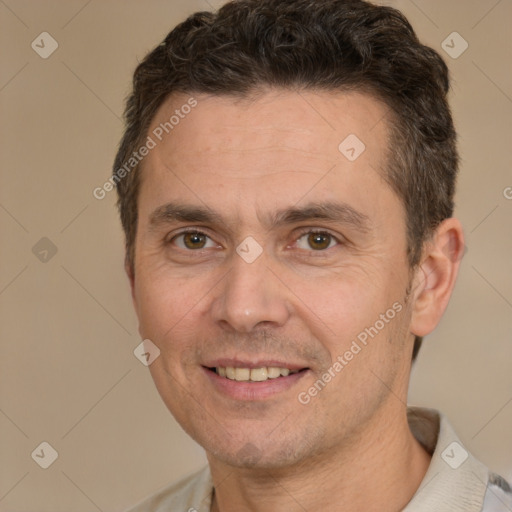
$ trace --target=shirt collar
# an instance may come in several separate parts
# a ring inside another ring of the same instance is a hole
[[[409,425],[413,434],[416,438],[432,456],[430,465],[420,486],[403,512],[457,512],[481,512],[483,505],[488,479],[488,469],[469,453],[455,433],[447,419],[437,411],[423,408],[409,407],[408,412]]]

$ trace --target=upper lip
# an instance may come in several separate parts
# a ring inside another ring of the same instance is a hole
[[[287,362],[274,359],[260,359],[254,360],[242,359],[220,358],[204,363],[203,366],[209,368],[225,367],[243,368],[256,369],[264,367],[269,367],[286,368],[292,370],[299,370],[307,368],[309,367],[304,364]]]

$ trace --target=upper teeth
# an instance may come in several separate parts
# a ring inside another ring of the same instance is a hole
[[[252,368],[254,369],[246,368],[222,367],[217,367],[216,372],[219,376],[230,378],[228,379],[239,381],[252,381],[259,382],[296,373],[300,370],[289,370],[288,368],[270,367]]]

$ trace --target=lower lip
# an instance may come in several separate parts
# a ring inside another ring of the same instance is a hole
[[[203,367],[203,369],[215,388],[223,394],[235,400],[250,401],[255,401],[267,399],[290,389],[310,371],[308,369],[300,372],[260,382],[237,381],[220,376],[215,372]]]

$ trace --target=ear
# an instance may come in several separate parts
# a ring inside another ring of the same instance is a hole
[[[454,218],[450,218],[443,221],[436,229],[431,239],[425,245],[421,262],[414,276],[412,295],[412,314],[410,327],[411,333],[417,336],[424,336],[432,332],[439,322],[447,306],[454,287],[461,260],[464,254],[464,236],[462,226],[459,220]]]
[[[139,316],[139,312],[136,293],[135,292],[135,263],[132,258],[129,257],[129,254],[127,250],[125,257],[124,267],[130,283],[130,287],[131,291],[132,301],[137,317]],[[142,339],[146,338],[141,331],[141,325],[139,321],[138,328],[138,332]]]
[[[135,292],[135,272],[134,263],[130,257],[129,257],[128,250],[125,255],[124,268],[130,283],[130,285],[132,300],[135,309],[137,312],[137,306]]]

